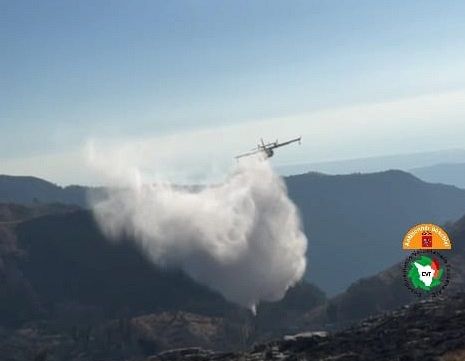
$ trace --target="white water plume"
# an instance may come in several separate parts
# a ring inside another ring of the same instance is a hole
[[[300,280],[305,272],[307,241],[302,229],[298,210],[289,198],[283,180],[274,173],[268,161],[252,157],[238,163],[222,183],[198,188],[177,186],[163,182],[150,185],[135,180],[131,186],[109,192],[108,198],[94,206],[95,217],[106,235],[114,239],[128,236],[134,239],[153,262],[159,265],[181,268],[196,281],[218,291],[229,300],[254,310],[259,301],[273,301],[281,299],[288,288]]]

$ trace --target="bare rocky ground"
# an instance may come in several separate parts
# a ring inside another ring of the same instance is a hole
[[[326,361],[459,361],[465,360],[465,293],[460,293],[450,296],[427,299],[380,316],[369,318],[346,330],[332,334],[321,333],[317,334],[313,333],[298,335],[263,344],[257,345],[250,351],[241,353],[217,353],[199,348],[181,349],[164,352],[147,359],[147,361],[173,361],[177,360],[208,361],[212,360],[231,361],[293,360]]]

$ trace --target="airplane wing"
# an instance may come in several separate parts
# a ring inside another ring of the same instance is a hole
[[[269,148],[273,148],[272,149],[287,145],[298,141],[299,142],[301,141],[301,137],[293,139],[291,139],[291,140],[276,144],[275,144]]]

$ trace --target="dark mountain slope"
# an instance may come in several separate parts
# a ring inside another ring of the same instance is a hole
[[[36,203],[61,203],[78,205],[82,207],[87,206],[88,196],[98,197],[102,195],[102,189],[77,186],[60,187],[50,182],[35,177],[25,176],[18,176],[0,175],[0,202],[5,203],[29,204]]]
[[[369,316],[388,310],[392,310],[401,306],[415,301],[419,298],[411,293],[404,284],[401,262],[376,275],[362,279],[354,283],[344,292],[333,298],[324,306],[312,310],[307,321],[311,327],[325,327],[333,325],[340,327]],[[454,224],[447,227],[448,232],[453,244],[453,250],[440,252],[446,257],[451,266],[451,274],[450,283],[444,291],[445,294],[451,294],[465,290],[465,216]],[[405,251],[403,258],[407,257],[409,253]]]
[[[90,212],[75,209],[64,213],[58,206],[56,213],[31,219],[32,210],[25,206],[9,205],[14,211],[8,212],[8,225],[0,225],[0,342],[2,327],[6,327],[16,336],[10,340],[17,351],[30,342],[45,342],[56,333],[60,335],[58,342],[63,339],[71,342],[73,351],[122,357],[126,353],[136,353],[194,344],[199,340],[200,344],[215,348],[243,347],[258,339],[267,339],[284,334],[302,315],[325,302],[325,295],[317,288],[304,282],[289,291],[282,301],[259,306],[256,319],[248,311],[229,303],[216,293],[196,283],[180,271],[160,268],[150,263],[129,239],[114,243],[103,237]],[[21,327],[34,330],[31,339],[22,336]],[[26,214],[27,221],[15,220],[14,215],[22,217]],[[141,336],[142,344],[133,338]],[[114,339],[114,343],[108,344],[108,337]],[[131,331],[121,327],[129,324]],[[95,340],[88,345],[91,336]]]
[[[23,205],[11,204],[0,204],[0,325],[15,325],[19,322],[25,321],[37,315],[40,308],[37,297],[23,273],[18,267],[17,262],[24,255],[24,251],[18,247],[16,234],[15,230],[18,224],[26,220],[49,214],[66,214],[77,211],[77,207],[58,204],[38,204],[28,207]]]
[[[400,171],[389,171],[380,173],[331,176],[313,173],[290,177],[286,179],[290,196],[301,210],[304,226],[309,239],[309,262],[308,279],[326,291],[332,293],[340,292],[357,279],[374,274],[397,262],[402,258],[401,241],[404,235],[411,226],[420,223],[442,223],[458,219],[465,213],[465,191],[452,186],[426,183],[407,173]]]
[[[182,273],[177,271],[165,271],[155,267],[128,241],[113,243],[104,238],[89,212],[80,211],[70,214],[41,217],[21,224],[17,227],[18,245],[26,254],[18,264],[23,274],[37,294],[47,312],[53,313],[58,311],[63,305],[78,304],[84,307],[96,308],[98,313],[110,317],[123,314],[133,315],[162,310],[182,310],[208,314],[224,313],[229,306],[220,296],[194,283]]]
[[[0,203],[0,225],[11,224],[18,223],[30,219],[50,214],[56,214],[67,213],[75,211],[80,208],[77,206],[67,205],[58,203],[44,204],[39,203],[27,206],[13,203]]]

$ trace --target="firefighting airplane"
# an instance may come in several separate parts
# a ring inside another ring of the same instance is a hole
[[[258,153],[262,153],[268,158],[273,157],[274,153],[273,149],[287,145],[295,142],[299,142],[300,145],[301,143],[301,137],[297,137],[299,138],[292,139],[278,144],[278,140],[265,144],[262,138],[261,140],[261,144],[258,144],[256,148],[253,148],[250,152],[239,155],[234,158],[238,159],[244,157],[253,155]]]

